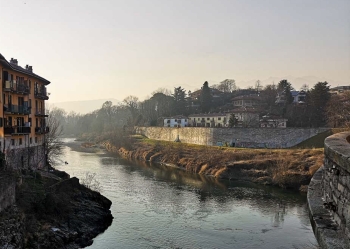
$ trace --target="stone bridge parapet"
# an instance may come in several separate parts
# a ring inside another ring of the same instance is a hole
[[[350,248],[350,142],[350,132],[342,132],[326,138],[324,150],[325,155],[324,164],[314,175],[310,183],[308,191],[308,203],[310,211],[311,219],[315,235],[321,248]]]

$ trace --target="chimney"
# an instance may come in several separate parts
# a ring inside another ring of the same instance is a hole
[[[32,66],[26,65],[26,70],[27,70],[31,72],[33,72]]]
[[[11,58],[10,63],[17,65],[18,65],[18,60],[13,58]]]

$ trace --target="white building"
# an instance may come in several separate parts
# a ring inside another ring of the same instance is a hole
[[[179,115],[179,116],[170,117],[164,118],[164,127],[187,127],[188,125],[188,118],[184,116]]]
[[[211,113],[207,114],[195,114],[189,115],[189,125],[195,127],[223,127],[227,126],[227,119],[226,114],[220,113]]]
[[[287,126],[287,121],[289,120],[281,117],[270,115],[265,115],[265,117],[264,115],[260,121],[260,127],[265,128],[286,128]]]
[[[306,92],[304,91],[291,91],[291,92],[293,99],[293,103],[300,104],[304,104],[306,100]]]
[[[238,123],[234,125],[237,127],[258,127],[259,125],[259,116],[260,112],[257,108],[251,107],[240,107],[242,108],[237,108],[230,111],[229,116],[232,112],[234,114],[237,119]]]

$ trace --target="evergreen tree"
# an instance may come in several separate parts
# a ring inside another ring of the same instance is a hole
[[[230,114],[229,122],[229,126],[230,128],[234,127],[238,124],[238,120],[234,114],[232,114],[234,113]]]
[[[284,79],[279,82],[277,88],[279,92],[284,93],[286,100],[285,105],[291,104],[293,101],[293,97],[291,93],[292,89],[293,91],[294,89],[291,84],[291,83]]]
[[[174,88],[174,92],[173,96],[174,100],[174,114],[177,115],[185,115],[187,114],[186,107],[186,91],[180,86],[176,88]]]
[[[209,112],[210,109],[212,104],[212,98],[208,82],[206,81],[205,81],[202,88],[200,99],[201,108],[202,112],[206,113]]]
[[[313,127],[317,127],[324,126],[326,123],[326,108],[327,104],[330,99],[331,96],[329,92],[329,87],[327,82],[318,82],[311,90],[308,96],[307,100],[307,104],[310,105],[311,109],[310,115],[311,117],[311,124]]]

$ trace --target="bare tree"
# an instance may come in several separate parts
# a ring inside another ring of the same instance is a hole
[[[328,125],[334,128],[339,127],[350,127],[350,92],[345,92],[347,93],[336,95],[332,95],[326,106],[326,113]]]
[[[235,80],[231,79],[226,79],[219,83],[219,86],[218,84],[217,89],[223,92],[228,93],[233,92],[231,91],[236,90],[236,85]]]
[[[158,93],[161,93],[165,95],[170,96],[172,95],[172,91],[168,89],[164,88],[158,88],[158,89],[152,92],[151,94],[154,95]]]
[[[301,88],[300,89],[301,91],[305,91],[305,92],[309,91],[309,85],[307,84],[303,84]]]
[[[59,115],[61,114],[61,110],[58,108],[53,108],[52,110],[48,110],[47,126],[49,130],[47,134],[45,136],[45,152],[47,156],[46,160],[50,165],[54,165],[61,161],[59,159],[62,154],[63,147],[63,143],[60,137],[63,133],[63,128],[61,123],[59,119]]]
[[[139,107],[140,103],[138,97],[129,95],[131,96],[126,97],[123,101],[123,102],[126,107],[130,112],[132,117],[130,118],[132,118],[129,123],[130,123],[131,126],[136,125],[139,121],[140,117],[139,116]]]
[[[263,88],[263,87],[260,80],[257,80],[255,84],[255,88],[257,92],[260,92]]]

